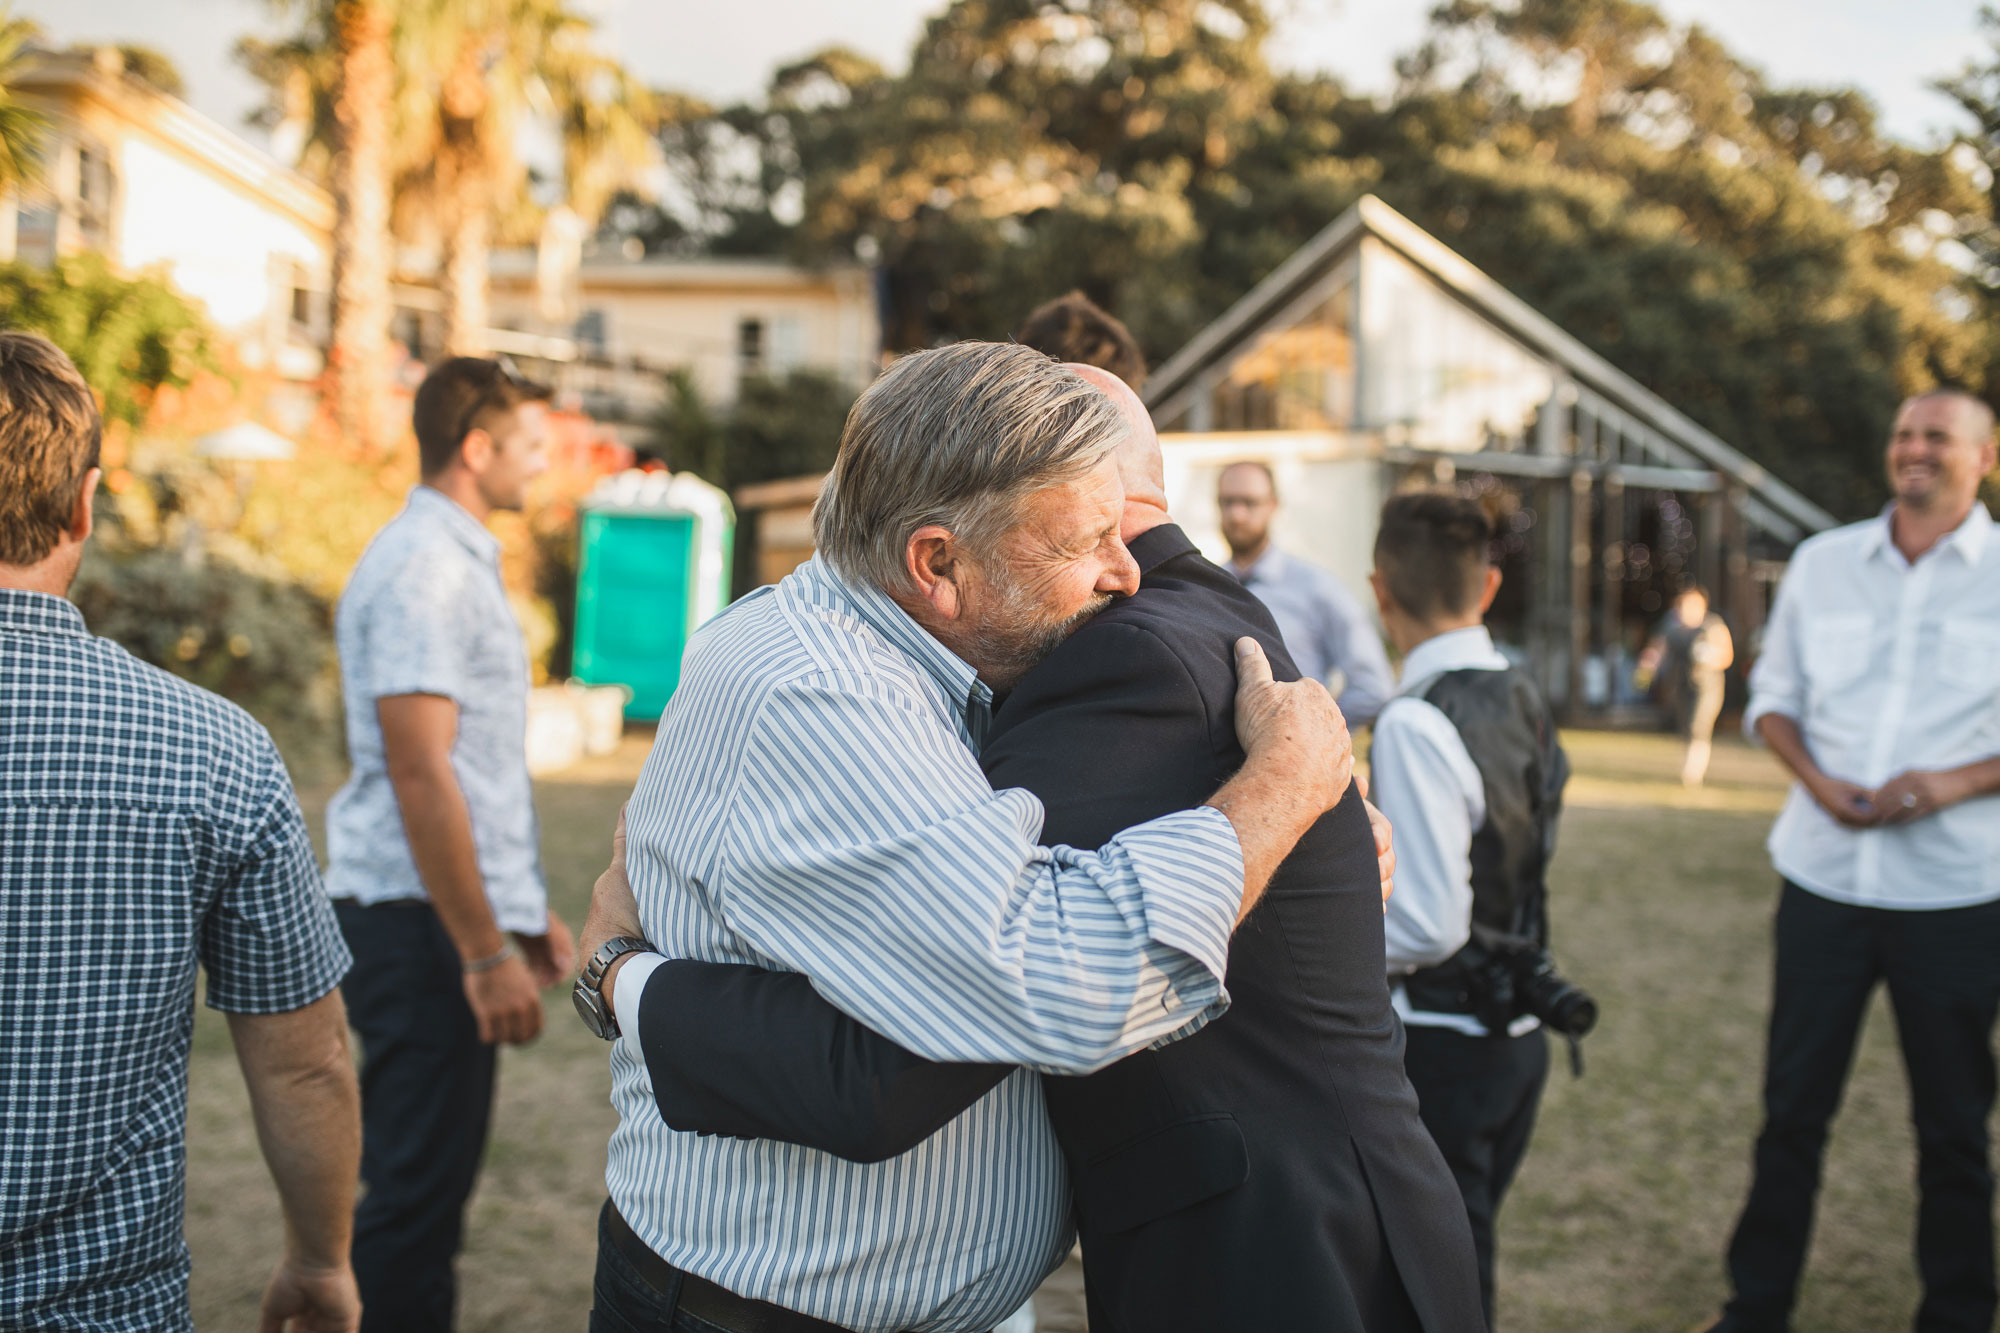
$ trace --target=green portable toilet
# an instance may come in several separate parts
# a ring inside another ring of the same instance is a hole
[[[575,678],[591,685],[624,685],[632,691],[625,716],[634,720],[657,720],[678,683],[683,649],[694,630],[728,604],[734,515],[725,493],[690,474],[628,471],[604,480],[580,505],[580,551],[572,670]]]

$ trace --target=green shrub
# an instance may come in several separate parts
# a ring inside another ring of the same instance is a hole
[[[200,308],[179,294],[165,278],[148,273],[131,279],[115,273],[101,255],[88,253],[64,257],[51,267],[17,263],[0,264],[0,326],[42,333],[63,350],[102,399],[106,418],[136,427],[142,423],[150,393],[164,385],[186,386],[199,371],[221,368],[220,346]]]
[[[87,554],[71,593],[93,633],[115,640],[139,658],[242,705],[271,731],[299,782],[310,783],[329,776],[341,755],[338,681],[330,602],[295,582],[240,565],[228,558],[193,546],[186,554],[162,548],[125,551],[95,546]]]

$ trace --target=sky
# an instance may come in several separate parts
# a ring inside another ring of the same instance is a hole
[[[1978,0],[1654,0],[1672,21],[1702,23],[1777,84],[1857,84],[1874,97],[1891,132],[1919,144],[1947,138],[1961,124],[1950,103],[1924,85],[1991,49],[1977,31]],[[579,6],[601,17],[609,44],[648,82],[727,102],[756,94],[774,67],[828,45],[847,44],[898,70],[925,19],[942,0],[580,0]],[[229,55],[236,39],[247,32],[276,30],[268,0],[16,0],[15,12],[34,18],[58,41],[135,41],[161,48],[180,66],[196,108],[251,137],[243,122],[260,91]],[[1393,60],[1418,42],[1433,0],[1276,0],[1272,8],[1283,16],[1270,55],[1286,68],[1332,71],[1357,93],[1387,92],[1393,83]]]

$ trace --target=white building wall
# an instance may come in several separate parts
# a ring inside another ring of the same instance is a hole
[[[130,272],[161,265],[181,292],[202,302],[216,325],[240,338],[267,345],[274,313],[282,317],[288,308],[295,264],[320,283],[328,263],[323,240],[289,217],[159,145],[134,136],[126,138],[119,147],[119,209],[116,262]]]
[[[1337,433],[1246,432],[1238,434],[1163,435],[1166,489],[1173,518],[1212,561],[1224,563],[1229,550],[1221,535],[1215,496],[1221,470],[1234,461],[1262,461],[1273,467],[1281,502],[1273,526],[1273,541],[1286,551],[1332,571],[1374,617],[1374,600],[1367,577],[1373,566],[1372,549],[1381,506],[1386,498],[1386,474],[1369,437]]]

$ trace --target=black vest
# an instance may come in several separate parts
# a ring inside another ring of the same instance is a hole
[[[1486,813],[1471,842],[1472,932],[1468,944],[1444,963],[1412,973],[1405,982],[1412,1008],[1433,1012],[1474,1013],[1468,979],[1497,952],[1547,949],[1546,868],[1553,853],[1562,793],[1569,767],[1546,703],[1527,674],[1511,668],[1499,670],[1466,669],[1442,674],[1420,694],[1452,723],[1481,777]]]

